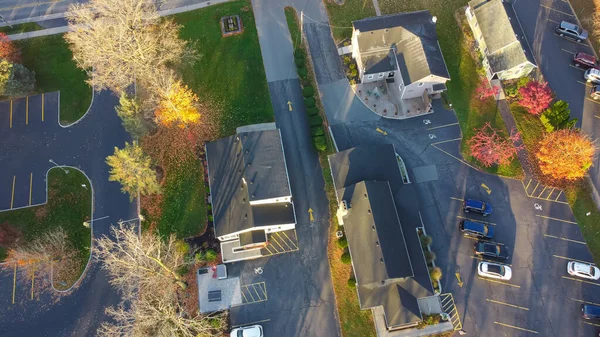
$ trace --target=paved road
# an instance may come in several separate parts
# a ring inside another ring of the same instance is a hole
[[[593,54],[592,48],[586,43],[579,43],[561,38],[554,33],[555,26],[562,20],[577,23],[576,18],[567,1],[557,0],[546,1],[536,0],[518,0],[513,4],[526,36],[531,45],[536,60],[545,78],[556,94],[557,98],[568,102],[571,109],[571,116],[579,120],[578,125],[585,132],[591,135],[593,139],[598,139],[600,135],[600,105],[588,97],[592,86],[587,84],[583,76],[583,70],[573,66],[571,61],[574,53],[579,52]],[[597,157],[589,173],[595,188],[600,191],[600,156]]]
[[[240,275],[242,284],[254,284],[264,282],[268,296],[267,300],[241,306],[231,310],[232,326],[260,323],[264,328],[265,336],[340,336],[340,330],[327,255],[327,246],[329,222],[329,213],[322,174],[317,154],[312,145],[300,84],[293,61],[293,49],[284,14],[284,6],[299,4],[274,0],[254,0],[252,4],[256,18],[260,44],[277,125],[281,132],[292,192],[294,197],[297,220],[296,228],[299,250],[256,260],[235,263],[229,266],[231,275]],[[304,2],[296,7],[326,18],[320,1],[312,1],[312,5]],[[314,221],[310,221],[308,208],[313,210]],[[256,267],[264,268],[262,274],[254,273]],[[292,102],[293,112],[288,111],[288,100]]]
[[[48,161],[49,157],[59,164],[77,167],[87,174],[93,187],[94,205],[93,219],[104,218],[93,223],[93,235],[97,237],[108,233],[111,223],[138,217],[135,205],[129,201],[128,197],[120,192],[120,184],[108,181],[108,168],[104,161],[106,156],[113,153],[115,146],[121,147],[129,138],[122,126],[119,118],[112,111],[118,102],[117,98],[109,93],[103,92],[95,96],[93,104],[88,114],[78,123],[68,128],[58,127],[57,110],[47,105],[45,122],[41,122],[41,116],[34,115],[35,105],[31,105],[31,124],[23,124],[21,113],[13,121],[13,128],[0,129],[0,153],[4,153],[0,160],[0,176],[4,177],[22,173],[28,177],[30,172],[44,172],[52,166]],[[3,309],[0,318],[0,336],[89,336],[94,334],[100,322],[106,319],[103,309],[109,305],[116,305],[119,301],[119,297],[108,283],[105,274],[92,264],[79,288],[60,300],[56,305],[51,303],[48,294],[36,292],[34,300],[29,299],[30,287],[22,283],[17,283],[15,304],[12,303],[13,283],[13,272],[0,273],[0,303]],[[0,122],[1,126],[6,127],[5,122]],[[0,120],[4,121],[5,113]]]

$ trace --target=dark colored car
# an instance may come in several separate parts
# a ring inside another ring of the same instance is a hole
[[[484,240],[492,239],[494,235],[494,230],[493,226],[478,222],[467,220],[461,220],[459,226],[460,231],[465,235]]]
[[[474,244],[475,254],[477,255],[506,260],[509,258],[508,249],[502,244],[494,242],[487,242],[478,242]]]
[[[471,199],[466,199],[463,204],[463,208],[464,212],[468,213],[472,211],[472,212],[476,212],[482,214],[483,216],[487,216],[491,214],[492,212],[492,206],[482,201]]]
[[[580,42],[588,38],[588,32],[580,27],[574,24],[564,21],[563,21],[556,27],[556,32],[559,36],[574,40]]]
[[[595,56],[581,52],[577,52],[573,57],[573,61],[575,66],[577,67],[584,66],[582,67],[592,68],[598,66],[598,62]]]
[[[583,318],[587,320],[600,320],[600,306],[593,305],[587,304],[582,304],[581,307],[581,313]]]

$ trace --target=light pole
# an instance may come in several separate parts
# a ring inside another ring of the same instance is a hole
[[[12,29],[13,29],[13,27],[0,13],[0,20],[1,20],[5,23]]]
[[[67,174],[69,173],[69,170],[66,169],[60,165],[59,165],[51,159],[49,159],[49,162],[53,164],[57,167],[61,169]]]

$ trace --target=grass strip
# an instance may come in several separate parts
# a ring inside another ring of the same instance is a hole
[[[72,271],[71,275],[64,275],[62,280],[55,279],[56,287],[65,289],[69,287],[78,279],[85,268],[90,255],[91,229],[83,226],[83,222],[91,220],[91,211],[92,197],[90,189],[83,188],[82,185],[91,186],[90,182],[84,174],[76,169],[69,168],[67,173],[59,168],[52,168],[48,174],[48,204],[0,213],[0,224],[7,224],[20,232],[21,238],[25,243],[30,242],[46,232],[58,227],[62,227],[68,235],[68,240],[78,252],[78,269]],[[60,286],[57,282],[65,282],[66,285]]]
[[[64,124],[70,124],[78,120],[85,114],[91,103],[92,93],[91,87],[85,83],[88,74],[76,66],[72,53],[62,35],[52,35],[15,41],[15,43],[22,51],[23,65],[29,69],[35,71],[36,83],[36,92],[40,93],[60,91],[60,121]]]
[[[45,29],[44,28],[35,22],[28,22],[30,23],[25,23],[16,25],[0,27],[0,31],[1,33],[5,33],[7,35],[17,34],[34,31],[41,30]]]

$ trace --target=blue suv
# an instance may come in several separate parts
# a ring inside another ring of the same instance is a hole
[[[482,214],[483,216],[487,216],[491,214],[492,212],[492,206],[482,201],[471,199],[466,199],[463,204],[463,209],[465,213],[474,212]]]

